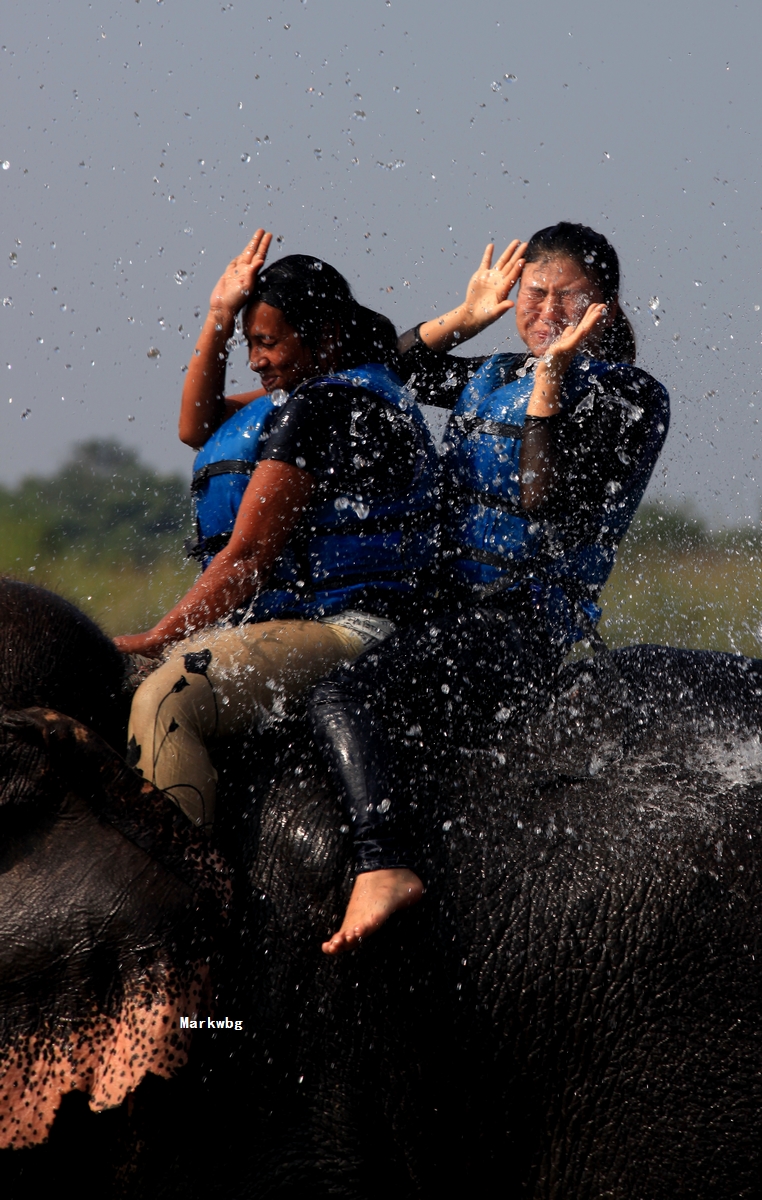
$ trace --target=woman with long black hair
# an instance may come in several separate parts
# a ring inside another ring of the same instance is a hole
[[[316,688],[309,703],[313,728],[353,827],[357,875],[344,922],[322,948],[331,955],[353,947],[397,910],[417,901],[425,890],[410,853],[397,839],[395,818],[411,789],[399,767],[406,738],[425,748],[488,730],[498,711],[502,720],[525,718],[547,693],[566,652],[577,639],[592,637],[601,612],[595,603],[614,563],[617,548],[641,500],[667,432],[670,406],[665,388],[635,364],[635,336],[619,304],[619,262],[606,238],[585,226],[563,222],[536,233],[525,246],[513,243],[492,269],[489,247],[463,306],[402,336],[403,374],[417,390],[419,400],[449,406],[448,396],[458,396],[445,436],[444,548],[436,612],[393,636]],[[518,273],[522,277],[516,304],[517,330],[527,350],[477,361],[445,355],[444,351],[488,325],[513,306],[508,294]]]
[[[292,255],[263,267],[271,236],[260,229],[242,253],[233,259],[212,292],[209,312],[189,365],[181,403],[180,439],[198,449],[193,480],[198,536],[192,550],[205,569],[186,594],[148,632],[116,638],[121,651],[164,658],[161,666],[145,679],[133,697],[127,759],[199,825],[208,827],[214,819],[217,775],[210,752],[214,743],[288,715],[296,698],[334,668],[380,642],[415,611],[437,554],[438,459],[423,418],[395,370],[399,366],[396,332],[388,319],[358,304],[340,272],[314,256]],[[225,396],[227,353],[238,313],[262,390]]]

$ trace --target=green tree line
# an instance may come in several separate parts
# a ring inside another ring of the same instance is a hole
[[[28,559],[30,551],[43,558],[69,554],[96,560],[127,561],[137,566],[149,566],[168,552],[179,552],[183,534],[190,530],[190,501],[188,483],[177,474],[162,475],[141,461],[136,452],[114,441],[92,440],[75,446],[67,462],[54,474],[47,477],[28,476],[15,488],[0,487],[0,528],[3,542],[2,567],[12,571],[13,547],[18,549],[19,561]]]
[[[143,462],[136,452],[113,441],[99,440],[76,445],[66,463],[52,475],[26,478],[16,488],[0,487],[0,573],[41,583],[73,600],[115,634],[148,628],[190,586],[198,567],[184,558],[183,543],[192,530],[188,480],[174,474],[161,474]],[[649,502],[641,506],[601,598],[603,613],[601,632],[611,645],[649,642],[741,652],[756,656],[762,653],[762,537],[759,526],[715,532],[692,507]]]

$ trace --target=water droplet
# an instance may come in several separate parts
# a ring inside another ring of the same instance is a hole
[[[128,422],[134,422],[135,420],[135,416],[133,415],[128,415]]]
[[[7,171],[10,167],[10,163],[7,159],[2,162],[2,169]]]
[[[494,80],[491,85],[491,89],[493,92],[497,92],[502,89],[502,84]]]
[[[12,301],[10,297],[4,297],[2,303],[4,307],[11,307],[12,305]]]
[[[21,415],[21,419],[24,420],[28,418],[31,414],[31,408],[26,408]]]
[[[365,111],[361,110],[356,110],[352,115],[352,119],[361,120],[363,121],[366,120],[366,115]]]
[[[167,197],[169,203],[174,203],[175,201],[175,196],[171,194]]]
[[[251,161],[251,155],[247,153],[243,153],[241,156],[241,160],[243,163],[247,163]]]
[[[759,304],[755,304],[754,307],[754,311],[760,311],[760,306]]]
[[[38,345],[39,344],[43,344],[44,340],[41,336],[37,338]]]
[[[315,150],[314,148],[314,152],[315,158],[319,160],[322,156],[322,150],[318,148],[316,148]]]
[[[447,820],[443,822],[442,827],[443,831],[449,831],[452,827],[452,820]]]
[[[702,281],[694,280],[694,286],[699,287],[703,286]]]
[[[175,273],[174,277],[177,284],[181,285],[187,276],[187,271],[180,269]]]
[[[288,399],[288,392],[281,388],[277,388],[271,393],[270,398],[273,404],[277,407],[284,405]],[[303,460],[301,463],[297,461],[296,466],[302,466],[306,465]]]
[[[154,359],[158,359],[160,356],[160,350],[155,347],[151,347],[147,352],[147,357]]]
[[[445,683],[441,685],[441,690],[443,694],[449,694],[450,690],[450,688],[448,684]]]
[[[517,76],[512,73],[508,73],[504,75],[504,79],[510,82],[514,82],[517,80]]]
[[[12,267],[17,267],[18,257],[15,251],[11,251],[9,255],[9,260]]]
[[[658,296],[653,296],[649,299],[648,304],[649,308],[654,312],[659,306],[659,300]]]

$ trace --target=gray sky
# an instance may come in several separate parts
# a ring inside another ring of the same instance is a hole
[[[325,257],[347,275],[359,299],[388,313],[401,329],[457,302],[488,238],[504,243],[559,219],[581,220],[606,233],[619,250],[624,277],[623,293],[639,339],[639,361],[667,384],[673,399],[673,425],[651,492],[693,501],[718,524],[758,518],[762,490],[758,481],[762,288],[759,281],[761,213],[758,62],[762,13],[758,1],[645,0],[633,5],[596,0],[445,4],[438,0],[259,0],[252,4],[214,0],[34,0],[5,7],[0,31],[3,98],[0,150],[4,245],[1,298],[0,482],[56,468],[74,440],[109,435],[136,446],[157,468],[190,471],[192,456],[174,432],[183,374],[215,279],[259,223],[274,230],[283,253],[306,252]],[[470,345],[483,351],[517,344],[511,316]],[[232,375],[244,386],[251,380],[240,349]]]

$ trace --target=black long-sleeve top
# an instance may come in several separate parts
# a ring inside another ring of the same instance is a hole
[[[522,509],[562,529],[573,538],[584,537],[589,523],[597,520],[603,505],[615,503],[618,492],[644,454],[652,454],[654,415],[663,441],[668,425],[668,406],[662,386],[644,370],[621,363],[607,372],[602,383],[576,404],[549,418],[528,417],[524,425],[520,463]],[[402,377],[415,392],[418,403],[453,409],[464,387],[488,357],[463,357],[433,351],[421,342],[416,327],[399,337]],[[526,366],[529,354],[504,355],[504,384],[509,382]]]

